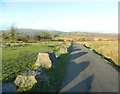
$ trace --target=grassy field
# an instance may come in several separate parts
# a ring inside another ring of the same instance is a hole
[[[99,53],[103,55],[108,58],[112,59],[115,63],[115,64],[120,66],[120,58],[118,61],[118,41],[89,41],[85,42],[81,42],[79,43],[83,45],[84,44],[89,47],[95,50]]]
[[[61,47],[67,44],[59,43],[54,43],[50,42],[46,44],[44,43],[37,43],[31,46],[23,47],[4,48],[2,50],[2,79],[3,83],[8,82],[9,82],[13,83],[16,77],[20,74],[21,74],[26,71],[34,68],[35,67],[34,65],[36,61],[37,57],[37,54],[42,51],[51,51],[58,52],[60,47]],[[59,59],[58,57],[58,63],[57,61],[56,68],[54,69],[44,69],[47,73],[49,77],[49,81],[44,83],[38,84],[36,84],[33,86],[25,88],[18,88],[17,91],[20,92],[26,91],[47,92],[56,92],[58,89],[62,79],[62,77],[64,73],[65,67],[66,67],[69,56],[69,53],[65,53],[67,54],[63,54]]]

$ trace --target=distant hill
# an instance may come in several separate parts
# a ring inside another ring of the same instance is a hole
[[[49,33],[54,35],[58,35],[60,31],[56,31],[52,30],[54,31],[50,30],[52,31],[48,30],[42,30],[30,29],[18,29],[15,31],[19,34],[27,34],[32,35],[30,34],[35,34],[41,31],[49,32]],[[3,33],[9,31],[7,30],[0,30],[0,35]]]
[[[109,37],[107,38],[112,37],[117,37],[118,35],[117,34],[105,33],[107,34],[103,33],[96,33],[82,32],[66,32],[51,30],[43,30],[29,29],[18,29],[15,31],[19,34],[30,34],[28,35],[39,33],[37,32],[43,31],[48,32],[53,35],[65,36],[69,36],[73,37],[71,36],[85,37]],[[0,30],[0,36],[3,32],[7,32],[7,30]]]

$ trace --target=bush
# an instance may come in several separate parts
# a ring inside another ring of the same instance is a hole
[[[65,41],[62,39],[58,39],[58,41]]]
[[[2,34],[2,39],[5,40],[9,39],[9,36],[5,33]]]
[[[28,41],[30,37],[28,36],[30,35],[25,34],[24,35],[20,35],[17,37],[17,41],[29,42]]]
[[[34,39],[38,41],[40,41],[42,39],[50,39],[51,37],[51,36],[48,32],[40,31],[39,33],[35,34]]]
[[[86,38],[82,38],[81,41],[86,41]]]
[[[35,41],[31,41],[28,43],[38,43]]]
[[[102,41],[102,39],[98,39],[98,41]]]
[[[4,47],[7,48],[11,47],[11,44],[5,44]]]

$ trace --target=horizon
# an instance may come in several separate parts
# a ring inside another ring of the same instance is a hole
[[[79,33],[77,32],[84,33],[92,33],[96,34],[94,33],[99,34],[119,34],[115,32],[104,32],[100,31],[102,32],[99,32],[95,31],[97,32],[93,31],[95,32],[89,31],[73,31],[67,32],[58,30],[54,30],[42,29],[38,29],[26,28],[14,28],[17,30],[34,30],[39,31],[37,30],[42,31],[49,31],[47,32],[51,31],[55,32],[53,31],[58,32],[71,33]],[[9,29],[5,29],[7,30],[0,30],[1,31],[5,32],[3,31],[9,31]]]
[[[3,2],[1,3],[2,11],[2,23],[0,23],[0,30],[4,30],[9,29],[9,27],[13,24],[14,24],[16,28],[33,29],[38,29],[53,30],[66,32],[77,31],[101,33],[118,33],[118,27],[117,23],[118,19],[118,3],[116,2],[58,2],[18,2]]]

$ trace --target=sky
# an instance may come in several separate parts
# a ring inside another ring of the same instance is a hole
[[[103,2],[105,1],[99,2],[92,1],[70,2],[16,2],[14,1],[10,2],[6,1],[0,2],[0,13],[2,14],[0,18],[0,29],[5,30],[5,29],[9,29],[10,26],[13,25],[17,28],[21,28],[38,29],[57,30],[65,32],[75,31],[88,32],[110,33],[117,33],[118,31],[118,2],[114,1],[108,2]]]

